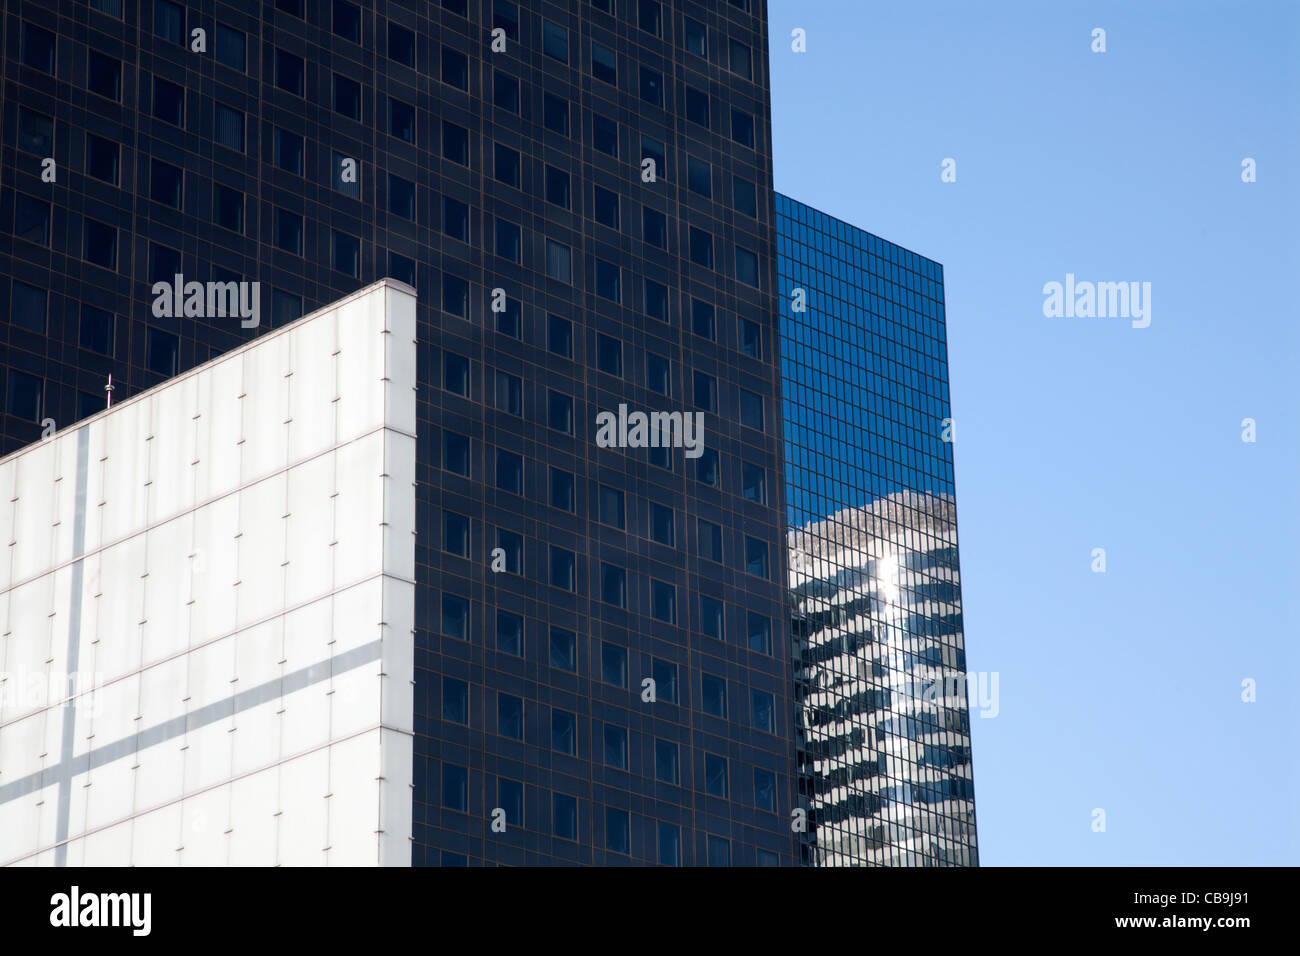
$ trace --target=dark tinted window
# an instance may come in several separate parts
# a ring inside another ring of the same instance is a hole
[[[121,64],[119,60],[92,49],[88,53],[88,67],[87,86],[90,91],[114,101],[121,100]]]

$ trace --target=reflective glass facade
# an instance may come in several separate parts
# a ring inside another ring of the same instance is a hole
[[[977,856],[951,443],[945,439],[949,405],[942,266],[782,195],[776,196],[789,569],[797,723],[800,803],[810,814],[800,853],[805,865],[977,865]]]
[[[109,373],[122,399],[386,275],[415,287],[419,298],[414,860],[415,864],[794,864],[799,848],[788,819],[795,800],[792,666],[780,637],[787,617],[765,14],[760,0],[718,2],[435,0],[203,0],[18,0],[4,5],[2,181],[0,188],[0,454],[39,438],[45,418],[61,428],[102,407]],[[703,451],[598,445],[596,415],[627,410],[704,415]],[[259,325],[203,308],[171,318],[155,315],[153,285],[180,274],[186,282],[259,282]]]

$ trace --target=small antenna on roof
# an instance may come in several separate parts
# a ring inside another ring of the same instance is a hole
[[[115,387],[112,382],[111,372],[108,377],[108,382],[105,388],[107,395],[107,400],[106,407],[111,408],[112,400],[112,394],[115,389]]]

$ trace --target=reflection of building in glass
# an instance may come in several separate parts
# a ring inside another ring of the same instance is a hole
[[[809,811],[802,858],[809,865],[976,865],[977,853],[960,598],[951,444],[944,440],[949,407],[941,266],[778,194],[776,201],[786,468],[786,496],[801,805]]]

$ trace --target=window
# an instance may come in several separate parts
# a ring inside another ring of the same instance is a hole
[[[216,102],[214,112],[214,138],[217,143],[231,149],[241,152],[245,150],[245,118],[242,112]]]
[[[755,124],[754,117],[750,114],[737,109],[733,108],[731,114],[732,119],[731,130],[732,139],[739,144],[754,149],[755,141]]]
[[[216,23],[214,34],[214,56],[217,62],[240,72],[244,72],[246,68],[246,39],[244,33],[221,23]]]
[[[460,766],[443,763],[443,782],[442,803],[445,808],[464,812],[467,808],[468,798],[468,772],[466,768]]]
[[[50,235],[50,203],[22,194],[17,194],[15,202],[14,234],[17,238],[43,246],[48,246]]]
[[[766,489],[766,472],[763,467],[749,462],[742,462],[742,495],[747,499],[762,504],[767,504]]]
[[[666,506],[653,502],[649,502],[649,522],[651,539],[657,542],[671,547],[675,545],[675,518],[673,510]]]
[[[692,191],[707,197],[711,197],[711,169],[707,162],[693,158],[688,158],[688,188]]]
[[[469,685],[464,681],[444,676],[442,683],[442,719],[456,723],[469,724]]]
[[[389,251],[387,275],[416,289],[416,269],[414,259]]]
[[[521,698],[509,694],[497,693],[497,727],[499,735],[523,741],[523,702]]]
[[[640,96],[646,102],[658,107],[663,107],[663,81],[662,74],[642,65],[640,69]]]
[[[648,206],[643,206],[642,210],[643,228],[643,238],[645,242],[662,249],[666,249],[668,232],[667,227],[667,222],[665,214]]]
[[[573,434],[574,428],[574,409],[573,400],[571,396],[547,389],[548,427],[566,434]]]
[[[154,76],[153,81],[153,95],[152,114],[156,119],[184,128],[185,97],[184,91],[181,87]]]
[[[657,0],[638,0],[638,14],[637,18],[639,28],[656,36],[661,35],[661,8]]]
[[[169,377],[175,375],[177,371],[178,347],[178,338],[173,334],[149,327],[146,338],[146,365],[150,372]]]
[[[577,719],[575,714],[557,709],[552,709],[551,736],[551,746],[553,750],[576,757],[577,751]]]
[[[597,295],[615,302],[619,302],[621,298],[620,270],[617,265],[598,258],[594,259],[595,289]]]
[[[117,256],[117,230],[112,226],[90,219],[85,219],[83,233],[83,256],[90,263],[112,270],[116,268]]]
[[[629,835],[630,828],[628,811],[606,806],[605,846],[611,852],[626,854],[630,852]]]
[[[413,182],[389,173],[387,195],[389,212],[409,220],[414,220],[416,212],[416,188]]]
[[[332,27],[333,33],[356,44],[361,44],[361,17],[360,8],[346,0],[333,0],[332,21]]]
[[[90,0],[90,8],[120,19],[122,15],[121,0]]]
[[[743,425],[760,431],[764,429],[764,408],[761,396],[742,388],[739,393],[740,401],[740,420]]]
[[[696,477],[698,481],[716,488],[720,482],[720,475],[719,460],[717,450],[713,448],[705,448],[696,460]]]
[[[619,229],[619,200],[617,194],[593,185],[593,198],[592,215],[596,222],[616,230]]]
[[[570,113],[568,101],[556,95],[549,93],[543,93],[543,123],[545,128],[550,131],[566,137],[570,136]]]
[[[731,71],[747,79],[752,79],[752,58],[750,48],[734,38],[729,40],[729,67]]]
[[[601,523],[615,527],[621,530],[625,529],[625,500],[623,491],[600,484],[598,491],[598,519]]]
[[[691,261],[697,265],[707,268],[713,268],[713,237],[709,233],[694,227],[689,227],[689,253]]]
[[[271,298],[272,316],[272,327],[279,327],[302,316],[303,312],[301,297],[278,289],[273,289]]]
[[[726,682],[722,678],[707,674],[701,674],[701,681],[702,709],[707,714],[722,717],[726,717]]]
[[[551,626],[549,634],[549,656],[550,666],[564,670],[577,673],[577,658],[576,635],[572,630]]]
[[[494,244],[495,254],[499,257],[517,263],[521,262],[521,254],[522,244],[520,227],[516,224],[501,218],[494,218]]]
[[[745,536],[745,550],[746,570],[749,574],[764,578],[769,578],[769,569],[768,546],[766,542],[756,538]]]
[[[333,77],[333,108],[335,112],[352,119],[361,120],[361,88],[360,83],[348,77],[335,73]]]
[[[443,465],[444,469],[460,475],[468,477],[470,473],[470,441],[468,437],[449,431],[443,431]]]
[[[524,821],[523,816],[524,800],[522,783],[498,777],[498,806],[505,811],[505,820],[512,825],[522,826]]]
[[[645,358],[646,376],[646,387],[662,395],[666,395],[670,392],[671,378],[671,369],[666,358],[648,351]]]
[[[725,616],[723,603],[715,598],[700,594],[700,601],[701,633],[709,637],[719,640],[725,640]]]
[[[298,255],[302,255],[303,231],[303,220],[301,216],[287,210],[276,208],[274,212],[274,229],[275,243],[278,248]]]
[[[356,199],[360,199],[360,174],[358,161],[337,152],[332,152],[332,163],[331,167],[332,177],[331,187],[342,194]]]
[[[627,770],[628,733],[627,728],[607,723],[604,726],[604,765],[618,769]]]
[[[647,136],[643,135],[641,141],[641,160],[652,159],[657,179],[668,179],[668,169],[666,161],[666,152],[664,144]]]
[[[468,208],[464,203],[446,196],[442,196],[442,232],[451,238],[469,242],[469,229]]]
[[[707,32],[704,24],[685,16],[684,21],[683,44],[687,51],[702,58],[707,58]]]
[[[576,561],[574,552],[552,545],[550,549],[550,585],[569,591],[576,591]]]
[[[501,652],[519,656],[523,656],[523,644],[524,624],[521,616],[502,610],[497,610],[496,649]]]
[[[600,10],[608,14],[614,15],[614,0],[590,0],[593,9]]]
[[[280,89],[297,96],[302,96],[304,87],[304,62],[300,57],[276,47],[274,57],[274,83]]]
[[[42,420],[44,380],[12,368],[8,372],[6,403],[6,413],[26,421],[38,423]]]
[[[697,522],[697,545],[700,556],[709,560],[721,563],[723,559],[723,544],[722,529],[719,525],[701,518]]]
[[[622,377],[622,345],[621,341],[611,336],[597,333],[597,368],[604,373]]]
[[[549,22],[543,21],[543,52],[548,56],[567,64],[568,60],[568,32],[566,28]]]
[[[48,31],[23,22],[21,41],[21,61],[25,65],[49,74],[55,74],[55,36]]]
[[[775,774],[768,770],[755,767],[754,774],[755,807],[771,812],[776,812],[776,781]]]
[[[706,847],[707,857],[707,865],[711,867],[731,867],[731,850],[730,841],[720,836],[708,835]]]
[[[548,238],[545,245],[546,269],[547,276],[553,279],[567,283],[571,283],[571,251],[569,247]]]
[[[592,113],[592,128],[593,132],[592,141],[593,148],[614,157],[618,157],[618,126],[616,122],[598,114]]]
[[[680,826],[660,820],[657,824],[657,859],[659,864],[669,866],[681,866],[681,841]]]
[[[691,303],[692,332],[696,335],[709,340],[713,340],[715,336],[715,310],[713,304],[697,299],[692,298]]]
[[[751,723],[753,727],[771,733],[775,733],[775,705],[773,695],[764,691],[751,688]]]
[[[213,183],[213,202],[212,217],[214,222],[224,228],[242,234],[244,230],[245,201],[243,193],[218,183]]]
[[[91,92],[116,102],[121,98],[121,64],[119,60],[92,49],[88,53],[87,89]]]
[[[706,411],[718,411],[718,380],[710,375],[697,370],[692,373],[692,383],[696,406]]]
[[[467,0],[441,0],[441,5],[444,9],[457,14],[463,17],[467,17]]]
[[[469,519],[463,515],[443,510],[443,551],[462,557],[469,557],[469,544],[470,534]]]
[[[687,119],[706,128],[710,127],[710,116],[709,99],[706,93],[688,86],[685,90],[685,111]]]
[[[152,284],[160,281],[173,282],[176,275],[181,274],[181,254],[177,251],[151,242],[149,250],[149,273],[148,282]]]
[[[656,698],[672,703],[678,703],[678,669],[677,664],[655,658],[657,659],[652,659],[652,674],[656,687]]]
[[[566,209],[571,207],[570,178],[568,173],[547,164],[544,175],[544,188],[546,201]]]
[[[762,330],[760,326],[751,320],[738,316],[738,339],[740,350],[744,355],[762,359]]]
[[[275,127],[273,137],[273,162],[279,168],[298,175],[303,175],[303,140],[301,136],[280,128]]]
[[[495,106],[517,114],[519,110],[519,82],[517,78],[498,70],[494,70],[493,77],[493,102]]]
[[[82,303],[80,317],[79,340],[80,347],[106,355],[113,355],[115,317],[113,313]]]
[[[523,337],[523,308],[518,299],[506,299],[506,307],[499,312],[492,313],[497,317],[497,331],[503,335],[507,335],[517,339]],[[521,416],[524,412],[516,412]]]
[[[468,310],[469,288],[466,280],[458,276],[444,273],[442,284],[442,306],[444,311],[462,318],[467,318]]]
[[[518,495],[523,495],[523,472],[521,456],[498,448],[496,464],[496,488]]]
[[[591,71],[594,78],[613,85],[617,86],[617,61],[615,53],[608,48],[593,41],[591,45]]]
[[[655,739],[655,771],[656,779],[662,782],[675,785],[680,783],[679,762],[679,748],[677,742]]]
[[[578,816],[576,799],[568,795],[553,792],[553,812],[552,827],[554,835],[561,838],[576,841],[578,836]]]
[[[668,306],[668,292],[667,287],[659,283],[646,279],[644,285],[645,313],[649,316],[665,323],[669,321]]]
[[[468,640],[469,628],[469,603],[467,599],[460,596],[443,592],[442,599],[441,629],[443,634],[456,639]]]
[[[733,177],[733,205],[737,211],[755,217],[757,216],[756,197],[754,183],[739,177]]]
[[[770,621],[767,617],[751,611],[748,615],[747,624],[747,641],[749,649],[768,655],[772,654],[771,643],[771,626]]]
[[[332,268],[336,271],[358,279],[360,275],[360,238],[333,229],[332,234]]]
[[[553,353],[568,358],[572,358],[572,324],[567,320],[553,314],[547,314],[547,349]]]
[[[275,5],[276,9],[300,18],[304,18],[303,7],[303,0],[275,0]]]
[[[19,127],[18,144],[20,149],[45,157],[51,155],[54,143],[52,118],[29,110],[19,106]]]
[[[413,106],[389,96],[388,103],[388,131],[389,135],[409,143],[415,143],[415,110]],[[468,163],[467,159],[463,162]]]
[[[626,570],[614,565],[602,562],[600,567],[601,581],[601,599],[606,603],[622,608],[627,608]]]
[[[551,506],[571,513],[575,510],[575,479],[573,473],[552,467],[549,472],[549,500]]]
[[[412,31],[391,21],[388,25],[388,55],[390,59],[409,67],[415,67],[415,35]]]
[[[441,46],[441,79],[443,83],[462,90],[468,91],[468,59],[465,53],[446,46]]]
[[[78,392],[76,404],[76,419],[81,420],[102,411],[106,407],[104,395]]]
[[[651,616],[656,620],[675,625],[677,621],[676,608],[676,590],[674,585],[668,582],[651,580]]]
[[[497,142],[494,146],[494,178],[498,181],[510,186],[518,188],[520,184],[520,176],[521,162],[519,153]]]
[[[511,415],[524,415],[524,380],[518,376],[498,370],[495,374],[495,395],[497,395],[497,407]]]
[[[738,246],[735,248],[736,274],[737,280],[754,287],[758,287],[758,265],[757,258],[754,252]]]
[[[704,757],[704,767],[705,791],[708,795],[723,798],[728,797],[728,773],[727,762],[725,758],[717,755],[706,753]]]
[[[46,332],[47,312],[47,291],[15,280],[13,284],[10,320],[19,327],[42,335]]]
[[[154,34],[160,38],[175,44],[184,44],[184,13],[181,6],[168,0],[154,0]]]

